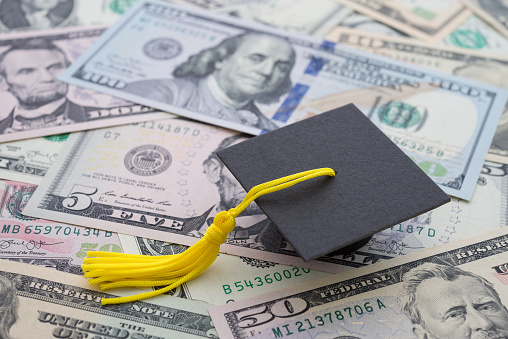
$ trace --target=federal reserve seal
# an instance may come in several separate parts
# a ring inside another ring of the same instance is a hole
[[[7,206],[8,210],[12,216],[18,219],[27,221],[30,220],[36,220],[37,218],[27,216],[22,214],[21,212],[24,208],[28,202],[28,201],[37,187],[38,186],[30,186],[19,189],[21,190],[16,190],[9,200]]]
[[[124,164],[129,171],[137,175],[148,176],[156,175],[163,172],[168,169],[172,161],[172,158],[169,152],[165,148],[155,145],[143,145],[134,148],[128,152],[124,159]]]
[[[166,38],[158,38],[150,41],[145,44],[143,48],[145,55],[153,59],[160,60],[165,60],[173,58],[177,56],[182,52],[182,48],[181,44],[177,41],[172,39]]]

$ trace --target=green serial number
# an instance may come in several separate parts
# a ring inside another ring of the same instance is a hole
[[[7,225],[5,223],[1,229],[1,234],[16,234],[20,233],[29,234],[38,234],[49,235],[47,234],[57,235],[62,234],[67,236],[71,235],[76,236],[94,236],[98,237],[102,235],[107,238],[112,236],[112,232],[102,231],[95,229],[79,227],[63,226],[54,226],[30,225],[26,226],[14,225]]]
[[[433,155],[437,157],[443,157],[444,153],[444,151],[439,149],[434,149],[433,147],[415,143],[415,142],[402,139],[398,137],[387,136],[393,141],[393,142],[401,147],[414,151],[430,155]]]
[[[263,277],[255,277],[253,281],[257,284],[253,284],[251,280],[246,280],[234,282],[234,286],[237,292],[244,291],[247,287],[250,288],[260,287],[265,284],[272,284],[274,281],[279,282],[285,279],[287,280],[304,275],[299,271],[302,270],[306,274],[310,273],[310,270],[296,267],[293,267],[291,271],[287,269],[280,272],[276,272],[272,274],[268,274]],[[222,285],[224,293],[227,295],[233,292],[232,286],[228,284]]]
[[[314,319],[310,319],[306,318],[301,321],[297,321],[292,324],[288,324],[272,328],[272,332],[275,338],[281,338],[285,336],[291,336],[300,332],[304,332],[329,324],[333,324],[344,320],[348,318],[351,318],[362,315],[365,313],[370,313],[374,312],[376,306],[371,304],[370,302],[367,302],[362,305],[355,305],[341,309],[315,316]],[[377,301],[377,309],[380,310],[386,307],[379,298]]]

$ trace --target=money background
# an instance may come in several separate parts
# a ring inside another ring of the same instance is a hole
[[[15,314],[13,324],[1,322],[0,337],[54,337],[58,335],[78,335],[82,328],[70,325],[75,319],[109,327],[111,331],[134,338],[145,338],[144,332],[160,337],[182,337],[183,332],[168,332],[168,327],[173,330],[190,325],[184,332],[192,336],[218,336],[205,316],[207,305],[192,299],[183,304],[172,297],[203,300],[211,304],[219,305],[255,296],[260,300],[259,294],[282,289],[307,280],[330,275],[323,272],[287,266],[252,258],[221,255],[202,279],[196,279],[172,294],[144,304],[144,313],[135,313],[142,308],[135,306],[106,312],[95,304],[84,311],[84,300],[95,300],[89,296],[99,292],[73,292],[61,299],[62,293],[69,293],[65,286],[89,286],[83,278],[52,273],[56,270],[77,274],[85,250],[123,250],[150,255],[177,253],[186,247],[157,240],[115,234],[107,231],[29,217],[20,213],[34,189],[33,184],[40,184],[65,143],[65,137],[56,137],[52,140],[27,136],[28,140],[0,143],[0,178],[21,182],[2,181],[0,258],[9,260],[0,262],[0,272],[4,280],[0,281],[0,318],[8,320],[9,314]],[[353,47],[366,48],[396,59],[447,72],[450,63],[456,67],[466,66],[474,60],[481,60],[489,67],[494,67],[508,57],[508,41],[502,15],[508,16],[508,10],[501,4],[495,8],[472,1],[450,1],[446,3],[414,1],[340,1],[324,0],[311,4],[302,1],[248,0],[229,1],[179,0],[178,4],[197,7],[235,17],[321,38],[337,34],[331,27],[354,29],[358,37],[362,31],[374,31],[380,41],[379,33],[413,39],[415,47],[430,44],[419,40],[433,41],[433,55],[428,55],[427,50],[417,48],[403,52],[359,44]],[[418,251],[443,244],[449,249],[471,244],[462,239],[489,231],[503,237],[507,220],[508,186],[507,149],[508,139],[499,133],[497,151],[491,150],[487,158],[495,162],[485,162],[471,201],[454,198],[451,203],[377,234],[365,247],[353,253],[334,258],[349,269],[347,277],[356,278],[356,268],[376,272],[390,266],[392,261],[407,271],[412,263],[403,255],[424,258]],[[48,30],[77,26],[76,32],[90,30],[90,25],[112,25],[136,0],[67,0],[46,2],[57,9],[24,17],[19,7],[20,1],[1,0],[0,8],[0,37],[14,37],[21,32],[35,36]],[[391,312],[383,315],[380,323],[371,323],[369,318],[356,318],[353,323],[346,321],[340,331],[327,327],[322,336],[368,337],[381,333],[390,337],[410,338],[414,336],[409,320],[397,307],[397,297],[385,297],[391,301]],[[494,282],[503,300],[508,298],[501,275],[492,278],[482,271],[488,265],[483,264],[469,267]],[[373,293],[347,299],[341,309],[361,305],[378,298]],[[12,96],[2,92],[0,110],[8,112],[17,103]],[[183,312],[176,325],[152,326],[157,323],[164,324],[177,313],[166,308],[170,305]],[[270,328],[253,333],[247,337],[277,337],[278,333]],[[459,12],[437,30],[432,18],[450,18],[451,9]],[[446,45],[460,48],[462,56],[457,66]],[[113,100],[78,88],[93,101]],[[484,76],[480,81],[507,88],[505,84]],[[18,295],[17,313],[12,313],[12,292]],[[62,317],[59,322],[45,322],[51,312]],[[325,307],[314,314],[310,324],[319,325],[316,316],[327,311]],[[346,276],[338,274],[327,278],[332,282],[342,281]],[[65,302],[69,305],[83,305],[62,311],[62,306],[53,306]],[[227,328],[218,322],[221,336],[229,337]],[[128,321],[119,322],[119,313],[129,313]],[[282,334],[286,333],[288,323],[278,323]],[[385,12],[371,13],[376,6],[382,6]],[[295,280],[296,269],[307,276]],[[415,29],[408,24],[430,22]],[[401,324],[386,330],[383,324]],[[36,285],[33,279],[43,279],[46,283]],[[401,40],[392,46],[411,45]],[[77,56],[85,49],[75,45]],[[312,279],[305,286],[319,286]],[[40,266],[29,270],[24,263]],[[82,240],[87,233],[95,240]],[[227,257],[226,265],[220,266],[220,260]],[[306,315],[295,320],[305,323]],[[99,335],[92,330],[84,333],[91,335]],[[139,244],[151,244],[149,250]],[[506,260],[494,263],[500,267]],[[358,327],[359,321],[364,324],[363,330]],[[99,223],[90,223],[95,227],[101,228]],[[396,15],[386,17],[385,11]],[[5,282],[5,276],[14,282]],[[90,128],[105,127],[98,124]],[[58,133],[68,132],[63,128]]]

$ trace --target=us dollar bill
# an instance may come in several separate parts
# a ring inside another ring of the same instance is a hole
[[[508,338],[508,294],[507,289],[508,237],[504,229],[497,229],[478,236],[436,247],[373,265],[252,298],[209,309],[220,338],[373,338],[377,337],[396,338]]]
[[[30,217],[21,213],[23,209],[35,190],[37,186],[11,181],[0,181],[0,259],[5,259],[53,269],[60,271],[81,275],[82,273],[81,266],[87,251],[92,250],[115,252],[123,252],[120,240],[116,233],[86,227],[82,227]]]
[[[0,92],[0,99],[2,103],[0,110],[0,142],[12,141],[81,130],[170,117],[165,113],[159,112],[147,107],[131,103],[61,82],[57,78],[69,64],[85,50],[103,33],[105,27],[65,28],[46,31],[34,31],[0,36],[0,65],[2,69]]]
[[[508,47],[508,40],[475,15],[471,15],[468,19],[441,41],[445,45],[460,47],[470,51],[475,51],[492,52],[501,55],[505,52]],[[347,28],[379,34],[404,37],[409,37],[407,34],[383,23],[376,21],[369,17],[358,13],[353,13],[337,26]],[[333,36],[333,31],[332,29],[329,36]]]
[[[457,0],[453,0],[444,2],[437,0],[428,1],[420,0],[415,1],[401,0],[392,1],[384,0],[335,0],[338,2],[387,25],[412,36],[423,40],[437,42],[443,39],[468,18],[472,14]]]
[[[106,294],[90,286],[84,278],[44,268],[29,266],[25,264],[0,260],[0,296],[2,321],[0,331],[2,338],[122,338],[136,339],[191,338],[218,338],[207,311],[209,304],[166,296],[160,296],[147,301],[122,304],[105,307],[101,306],[101,299],[135,293],[133,290],[121,291],[117,295]]]
[[[211,304],[220,305],[239,300],[244,299],[319,278],[330,275],[328,273],[302,268],[289,266],[267,261],[245,257],[238,257],[221,253],[211,267],[206,270],[199,277],[181,285],[174,290],[174,295],[196,300],[200,300]],[[119,234],[122,247],[126,253],[157,256],[179,254],[186,250],[187,246],[150,239]]]
[[[109,231],[189,246],[202,237],[217,212],[235,207],[247,194],[215,155],[215,151],[245,140],[245,136],[212,126],[180,119],[170,119],[70,135],[57,160],[22,212],[27,215],[83,226],[93,225]],[[500,219],[488,225],[501,228],[506,203],[501,188],[506,179],[482,174],[485,185],[477,185],[474,198],[469,202],[454,199],[453,204],[466,211],[460,215],[460,225],[449,222],[450,217],[458,217],[457,212],[445,205],[425,215],[415,218],[375,235],[371,242],[354,253],[324,257],[308,262],[303,261],[256,205],[252,205],[245,214],[237,218],[237,228],[231,232],[221,249],[223,253],[305,268],[335,273],[388,259],[483,231],[476,226],[483,216]],[[164,247],[163,243],[157,242],[155,247]]]
[[[356,30],[369,32],[373,32],[381,34],[388,35],[400,36],[409,37],[407,34],[390,26],[375,20],[365,15],[361,14],[357,12],[354,12],[336,27],[348,28]],[[328,40],[330,36],[333,36],[335,30],[332,30],[327,38]]]
[[[0,143],[0,179],[12,180],[26,183],[38,185],[56,158],[69,133],[63,134],[6,143]]]
[[[508,57],[496,54],[489,54],[450,47],[438,46],[404,38],[365,32],[337,27],[333,30],[328,38],[333,41],[393,58],[410,62],[446,73],[457,75],[491,84],[508,89]],[[486,159],[499,162],[508,163],[508,108],[505,106]]]
[[[422,96],[414,93],[419,99],[403,104],[399,102],[376,108],[379,113],[370,115],[372,121],[388,134],[406,134],[426,148],[439,145],[439,150],[446,148],[451,151],[441,158],[435,151],[426,153],[404,150],[421,161],[438,162],[447,169],[447,175],[434,179],[448,194],[469,199],[492,137],[492,130],[506,101],[506,91],[501,89],[425,69],[353,50],[328,42],[319,42],[310,38],[247,23],[157,1],[141,1],[132,7],[121,22],[106,32],[94,46],[64,73],[62,80],[157,107],[191,118],[251,133],[258,133],[302,118],[301,112],[296,111],[299,104],[355,89],[376,85],[394,88],[408,83],[412,87],[427,86]],[[464,112],[460,119],[465,120],[467,116],[476,116],[471,121],[474,126],[466,139],[460,136],[464,132],[450,125],[445,130],[461,141],[448,146],[439,134],[434,136],[434,146],[425,144],[416,130],[437,131],[441,116],[448,116],[449,101],[462,103],[456,112]],[[269,97],[274,98],[271,105],[265,106],[272,118],[267,118],[257,105]],[[396,121],[398,108],[404,117],[413,116],[410,126]],[[423,95],[436,104],[432,107],[423,105]],[[210,62],[209,58],[215,59],[231,53],[229,57],[220,62]],[[171,37],[153,38],[166,35],[170,26]],[[164,68],[168,75],[161,75],[161,64]],[[129,68],[117,68],[119,62]],[[242,47],[232,52],[238,43]]]
[[[478,50],[487,52],[491,52],[499,54],[505,54],[505,52],[508,48],[508,39],[500,34],[494,29],[476,15],[472,15],[461,25],[442,41],[445,45],[455,46],[471,50]]]
[[[341,22],[352,13],[352,10],[339,4],[333,0],[322,0],[314,1],[311,7],[306,0],[265,0],[261,1],[246,1],[242,3],[223,7],[216,10],[217,13],[226,14],[238,17],[245,20],[249,20],[295,32],[312,35],[318,38],[324,38],[334,26]]]
[[[246,139],[245,135],[208,125],[181,119],[158,120],[139,124],[72,134],[68,138],[59,156],[24,209],[23,214],[83,226],[96,225],[105,230],[154,239],[190,246],[201,238],[217,213],[235,207],[247,194],[236,180],[215,155],[216,151]],[[221,246],[221,252],[262,260],[332,272],[339,272],[363,263],[389,257],[376,255],[359,255],[356,259],[337,257],[304,262],[254,203],[249,209],[236,219],[237,228],[228,235],[226,243]]]
[[[419,250],[457,241],[508,225],[508,165],[491,162],[485,162],[475,190],[474,198],[469,202],[455,198],[448,204],[394,226],[373,236],[367,244],[355,252],[341,257],[350,260],[359,264],[355,257],[364,259],[368,256],[381,255],[387,257],[394,257],[409,254]],[[286,266],[266,261],[220,254],[214,266],[204,273],[203,278],[193,280],[182,286],[186,296],[192,299],[198,299],[214,304],[223,304],[231,301],[243,299],[283,287],[318,278],[322,272]],[[151,255],[176,254],[186,250],[186,246],[138,237],[133,237],[119,234],[123,250],[128,253]],[[381,258],[374,262],[367,260],[357,267],[385,260]]]
[[[45,29],[60,27],[73,26],[108,25],[114,23],[135,0],[71,0],[49,1],[36,1],[0,0],[0,32],[8,32]]]
[[[503,0],[484,0],[480,1],[476,0],[461,0],[463,3],[497,30],[506,38],[508,38],[508,3]]]
[[[377,253],[383,255],[394,257],[402,255],[407,255],[416,251],[452,242],[459,241],[465,238],[475,236],[487,231],[497,229],[508,225],[508,165],[487,161],[484,165],[476,187],[473,199],[469,201],[453,198],[450,203],[394,226],[376,234],[372,238],[359,252],[372,254]]]

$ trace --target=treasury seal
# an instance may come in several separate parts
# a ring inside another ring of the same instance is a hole
[[[36,220],[37,218],[27,216],[22,214],[21,212],[24,208],[28,202],[28,201],[37,187],[38,186],[28,186],[15,191],[14,193],[8,201],[7,208],[11,215],[17,219],[29,221],[30,220]]]
[[[182,48],[181,44],[177,41],[172,39],[166,38],[158,38],[150,41],[145,44],[143,48],[145,55],[153,59],[160,60],[165,60],[173,58],[177,56],[182,52]]]
[[[172,158],[169,152],[165,148],[155,145],[143,145],[134,148],[128,152],[124,159],[124,165],[129,171],[137,175],[148,176],[156,175],[166,170],[170,165],[172,161]]]

